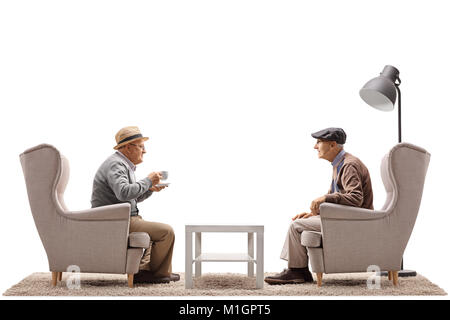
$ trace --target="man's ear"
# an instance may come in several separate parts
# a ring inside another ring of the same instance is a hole
[[[128,150],[128,145],[125,145],[119,149],[123,154],[127,154]]]

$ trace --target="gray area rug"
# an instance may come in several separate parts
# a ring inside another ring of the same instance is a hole
[[[324,274],[322,287],[318,288],[316,283],[289,285],[270,285],[264,283],[264,289],[256,289],[255,278],[250,278],[243,274],[205,274],[201,277],[194,280],[194,288],[186,290],[184,286],[184,274],[180,272],[181,280],[167,284],[135,284],[134,288],[128,288],[126,275],[108,274],[74,274],[64,273],[62,280],[56,287],[51,287],[51,273],[33,273],[3,293],[4,296],[424,296],[447,295],[445,291],[421,275],[407,278],[399,278],[399,287],[394,287],[387,277],[381,276],[379,288],[369,289],[366,280],[373,274],[367,273],[335,274]],[[73,277],[79,275],[79,287]],[[265,275],[271,275],[274,273],[266,273]]]

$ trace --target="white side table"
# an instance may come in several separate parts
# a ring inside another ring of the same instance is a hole
[[[248,262],[248,277],[254,276],[254,265],[256,262],[256,286],[258,289],[263,288],[264,262],[264,226],[258,225],[185,225],[185,232],[186,239],[185,244],[186,249],[185,266],[185,288],[190,290],[193,286],[192,272],[193,264],[195,262],[195,277],[201,276],[201,266],[202,262]],[[242,232],[248,234],[248,238],[247,253],[202,253],[201,246],[202,232]],[[255,260],[254,251],[254,233],[256,233],[257,241],[257,254]],[[195,232],[195,256],[193,259],[193,241],[192,239]]]

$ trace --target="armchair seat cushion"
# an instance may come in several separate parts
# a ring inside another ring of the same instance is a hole
[[[129,234],[129,247],[138,248],[149,248],[150,244],[150,237],[148,233],[142,232],[133,232]]]
[[[311,231],[305,231],[303,232],[302,233],[301,240],[301,244],[304,246],[308,247],[317,248],[322,246],[322,236],[321,232]]]

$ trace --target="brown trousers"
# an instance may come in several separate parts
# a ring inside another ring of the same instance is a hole
[[[153,243],[151,247],[145,250],[139,266],[139,270],[146,270],[152,272],[155,276],[162,277],[170,276],[172,272],[172,259],[175,237],[174,232],[171,226],[163,223],[144,221],[140,215],[136,216],[131,216],[130,223],[130,232],[144,232],[148,233]]]

